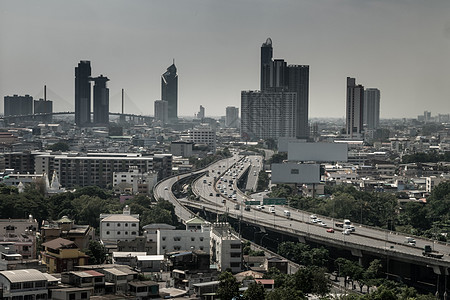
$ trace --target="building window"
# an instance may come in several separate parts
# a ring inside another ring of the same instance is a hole
[[[191,241],[195,241],[195,237],[191,237]]]
[[[23,282],[23,289],[28,289],[33,288],[33,282]]]
[[[128,223],[125,223],[125,227],[128,227]]]
[[[238,262],[231,262],[230,265],[230,267],[235,268],[240,267],[240,263]]]
[[[299,169],[291,169],[291,174],[299,174]]]
[[[130,234],[135,235],[136,235],[136,232],[134,231]]]
[[[122,232],[118,231],[117,234],[120,235],[121,233]]]
[[[117,223],[117,227],[120,227],[122,225],[119,223]]]
[[[240,249],[241,248],[241,244],[232,244],[230,245],[231,249]]]
[[[199,238],[201,242],[202,241],[205,239],[202,237]]]
[[[110,225],[110,223],[106,223],[106,226],[109,227]]]
[[[166,237],[162,237],[162,241],[165,241],[166,239]]]
[[[110,231],[108,231],[107,230],[106,235],[109,235],[110,233]]]
[[[128,235],[128,231],[125,231],[125,235]]]
[[[132,227],[136,227],[138,225],[136,223],[132,223],[131,225]]]
[[[81,299],[88,299],[88,297],[87,292],[82,292],[81,295]]]
[[[199,249],[202,250],[205,248],[202,246],[200,246]]]

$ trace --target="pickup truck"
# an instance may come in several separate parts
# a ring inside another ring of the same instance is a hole
[[[438,252],[432,250],[432,249],[430,245],[425,245],[422,253],[424,257],[425,256],[440,259],[444,256],[443,254],[439,254]]]

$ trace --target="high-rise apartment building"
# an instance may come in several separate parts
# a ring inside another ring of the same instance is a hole
[[[91,80],[95,82],[94,89],[94,108],[93,121],[96,126],[100,125],[104,126],[109,124],[109,90],[106,85],[108,78],[102,75]]]
[[[360,85],[356,85],[356,78],[347,77],[346,112],[346,133],[347,137],[352,138],[361,138],[363,131],[363,125],[364,103],[364,86]]]
[[[226,106],[226,111],[225,126],[229,128],[238,128],[239,126],[239,108],[230,106],[228,106],[227,108]]]
[[[380,90],[376,88],[366,88],[364,92],[364,116],[363,120],[365,125],[367,129],[379,129],[380,111]]]
[[[178,103],[178,80],[177,69],[174,63],[168,67],[166,72],[161,76],[161,99],[168,102],[168,117],[170,122],[176,121],[178,117],[178,109],[177,111]]]
[[[205,108],[201,105],[200,104],[199,112],[198,112],[196,117],[201,120],[205,118]]]
[[[289,65],[282,59],[272,59],[273,53],[272,40],[268,38],[261,48],[261,92],[241,92],[241,134],[249,138],[264,138],[263,136],[269,136],[276,139],[279,137],[294,137],[304,139],[309,137],[308,115],[309,103],[309,65]],[[296,98],[295,110],[291,113],[279,108],[281,107],[292,107],[292,99]],[[257,123],[266,127],[271,124],[271,132],[269,135],[268,131],[257,129]],[[258,111],[248,105],[256,105],[263,111]],[[261,123],[258,118],[266,120],[270,119],[270,123]],[[277,120],[282,123],[274,124]],[[293,128],[286,128],[288,124]],[[274,97],[272,102],[269,97]],[[259,132],[263,135],[261,136],[256,133]],[[251,116],[249,111],[253,111]]]
[[[276,139],[280,137],[295,137],[296,129],[297,94],[294,92],[281,92],[259,91],[241,91],[241,136],[247,139],[266,139],[271,138]]]
[[[75,69],[75,122],[77,126],[86,126],[90,125],[91,121],[91,82],[90,84],[91,76],[91,70],[90,61],[81,61]]]
[[[34,100],[34,114],[50,114],[41,117],[41,120],[47,123],[49,123],[52,121],[52,117],[51,113],[53,112],[53,102],[50,100],[41,99],[37,100]]]
[[[33,97],[29,95],[22,96],[16,95],[12,95],[14,96],[5,96],[4,99],[4,115],[7,116],[30,115],[33,114]]]
[[[155,121],[158,121],[164,124],[168,123],[168,102],[163,100],[155,100],[154,103],[154,107]]]

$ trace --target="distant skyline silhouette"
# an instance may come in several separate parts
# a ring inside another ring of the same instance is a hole
[[[30,1],[7,1],[0,1],[0,93],[2,97],[15,94],[35,96],[42,92],[44,84],[61,99],[47,95],[54,103],[54,111],[73,111],[74,95],[73,67],[81,60],[88,60],[109,79],[111,111],[120,111],[120,91],[123,87],[131,102],[125,103],[125,112],[153,115],[154,101],[161,98],[161,76],[175,57],[178,74],[178,116],[194,116],[201,104],[205,107],[206,116],[224,116],[227,105],[239,107],[241,90],[258,90],[260,83],[260,46],[270,36],[276,51],[273,58],[284,58],[287,62],[310,65],[309,117],[345,117],[346,77],[354,77],[367,88],[379,88],[381,96],[381,118],[402,117],[415,117],[427,109],[433,115],[450,113],[450,0],[435,0],[430,3],[419,0],[340,0],[281,0],[205,1],[201,0],[179,1],[172,0],[154,1],[83,0],[72,2],[54,0]]]

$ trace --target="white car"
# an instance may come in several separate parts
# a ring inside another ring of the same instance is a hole
[[[164,190],[168,190],[168,187],[165,187]]]

